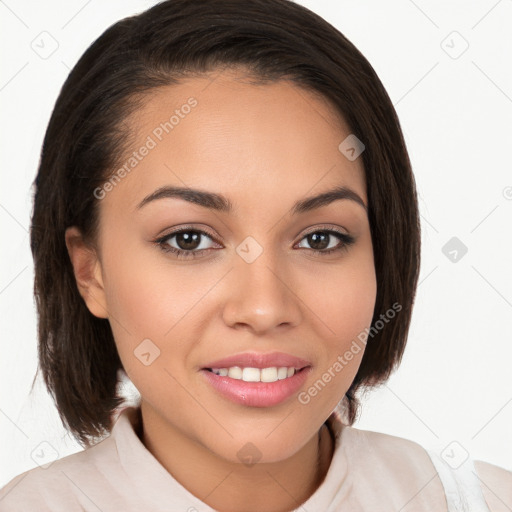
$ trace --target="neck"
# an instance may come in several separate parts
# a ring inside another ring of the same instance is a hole
[[[334,448],[334,440],[327,425],[322,425],[317,434],[292,456],[286,460],[268,463],[258,463],[249,466],[241,463],[234,463],[218,456],[206,447],[168,423],[149,406],[142,401],[141,408],[141,421],[139,433],[140,440],[166,470],[186,489],[210,507],[223,512],[255,512],[263,510],[270,512],[285,512],[296,509],[315,492],[325,478],[332,459]]]

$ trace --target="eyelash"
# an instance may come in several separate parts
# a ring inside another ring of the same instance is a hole
[[[210,249],[204,249],[191,251],[187,251],[170,247],[166,242],[171,238],[181,233],[192,232],[204,235],[213,240],[215,239],[211,234],[203,230],[190,227],[185,227],[159,238],[154,241],[160,248],[162,250],[167,253],[172,253],[179,259],[191,259],[199,257],[198,255],[204,251],[208,251]],[[326,250],[306,249],[316,254],[325,255],[340,251],[346,251],[355,242],[355,238],[352,236],[335,229],[325,229],[317,228],[316,230],[306,233],[301,240],[314,233],[324,233],[337,236],[341,240],[342,244],[336,247]]]

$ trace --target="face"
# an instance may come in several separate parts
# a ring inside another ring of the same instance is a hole
[[[258,448],[263,462],[274,462],[291,456],[313,437],[348,389],[360,365],[364,346],[348,360],[344,356],[360,333],[370,326],[376,298],[376,283],[362,158],[350,160],[337,148],[351,131],[324,99],[284,81],[261,85],[250,84],[232,71],[195,79],[152,91],[142,108],[129,120],[136,136],[117,180],[97,191],[100,204],[99,254],[95,266],[95,281],[83,295],[92,314],[109,319],[123,367],[141,394],[144,408],[173,430],[229,461],[239,462],[238,450],[249,442]],[[151,199],[151,195],[164,187],[178,187],[221,195],[231,208],[222,207],[219,197],[208,202],[189,192],[188,199],[167,191]],[[321,205],[309,202],[309,208],[295,208],[295,204],[342,186],[348,194]],[[209,371],[216,361],[233,356],[233,360],[219,364],[221,376]],[[260,371],[246,370],[242,367],[278,368]],[[274,382],[243,382],[253,379],[270,381],[291,374]]]

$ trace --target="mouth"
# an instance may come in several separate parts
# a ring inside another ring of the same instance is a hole
[[[251,407],[270,407],[279,405],[291,399],[303,387],[312,367],[306,366],[300,368],[290,367],[270,367],[260,368],[235,366],[220,368],[203,368],[200,373],[204,376],[207,383],[223,398],[233,403]]]
[[[263,368],[249,367],[231,366],[233,367],[215,368],[205,368],[203,369],[221,377],[229,377],[230,379],[241,380],[245,382],[254,382],[271,383],[293,377],[297,373],[308,367],[295,368],[294,366],[269,367]]]

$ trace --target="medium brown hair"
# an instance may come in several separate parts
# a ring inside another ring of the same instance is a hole
[[[139,99],[158,87],[170,85],[185,77],[229,67],[247,69],[262,81],[288,80],[329,100],[365,147],[362,157],[367,185],[368,211],[378,288],[372,324],[396,302],[402,306],[401,312],[368,342],[361,365],[346,395],[348,425],[354,423],[360,406],[356,391],[383,383],[400,363],[407,339],[420,266],[420,230],[415,183],[401,128],[393,104],[370,63],[346,37],[321,17],[289,0],[167,0],[136,16],[128,17],[112,25],[89,47],[72,70],[60,91],[45,135],[38,172],[34,182],[34,205],[30,232],[35,271],[34,290],[38,316],[38,345],[39,367],[64,425],[83,446],[89,446],[111,429],[111,416],[124,399],[116,395],[117,370],[122,368],[108,320],[92,316],[79,292],[65,242],[65,228],[77,226],[91,246],[95,248],[100,204],[93,191],[106,181],[118,164],[130,141],[126,120],[140,105]]]

